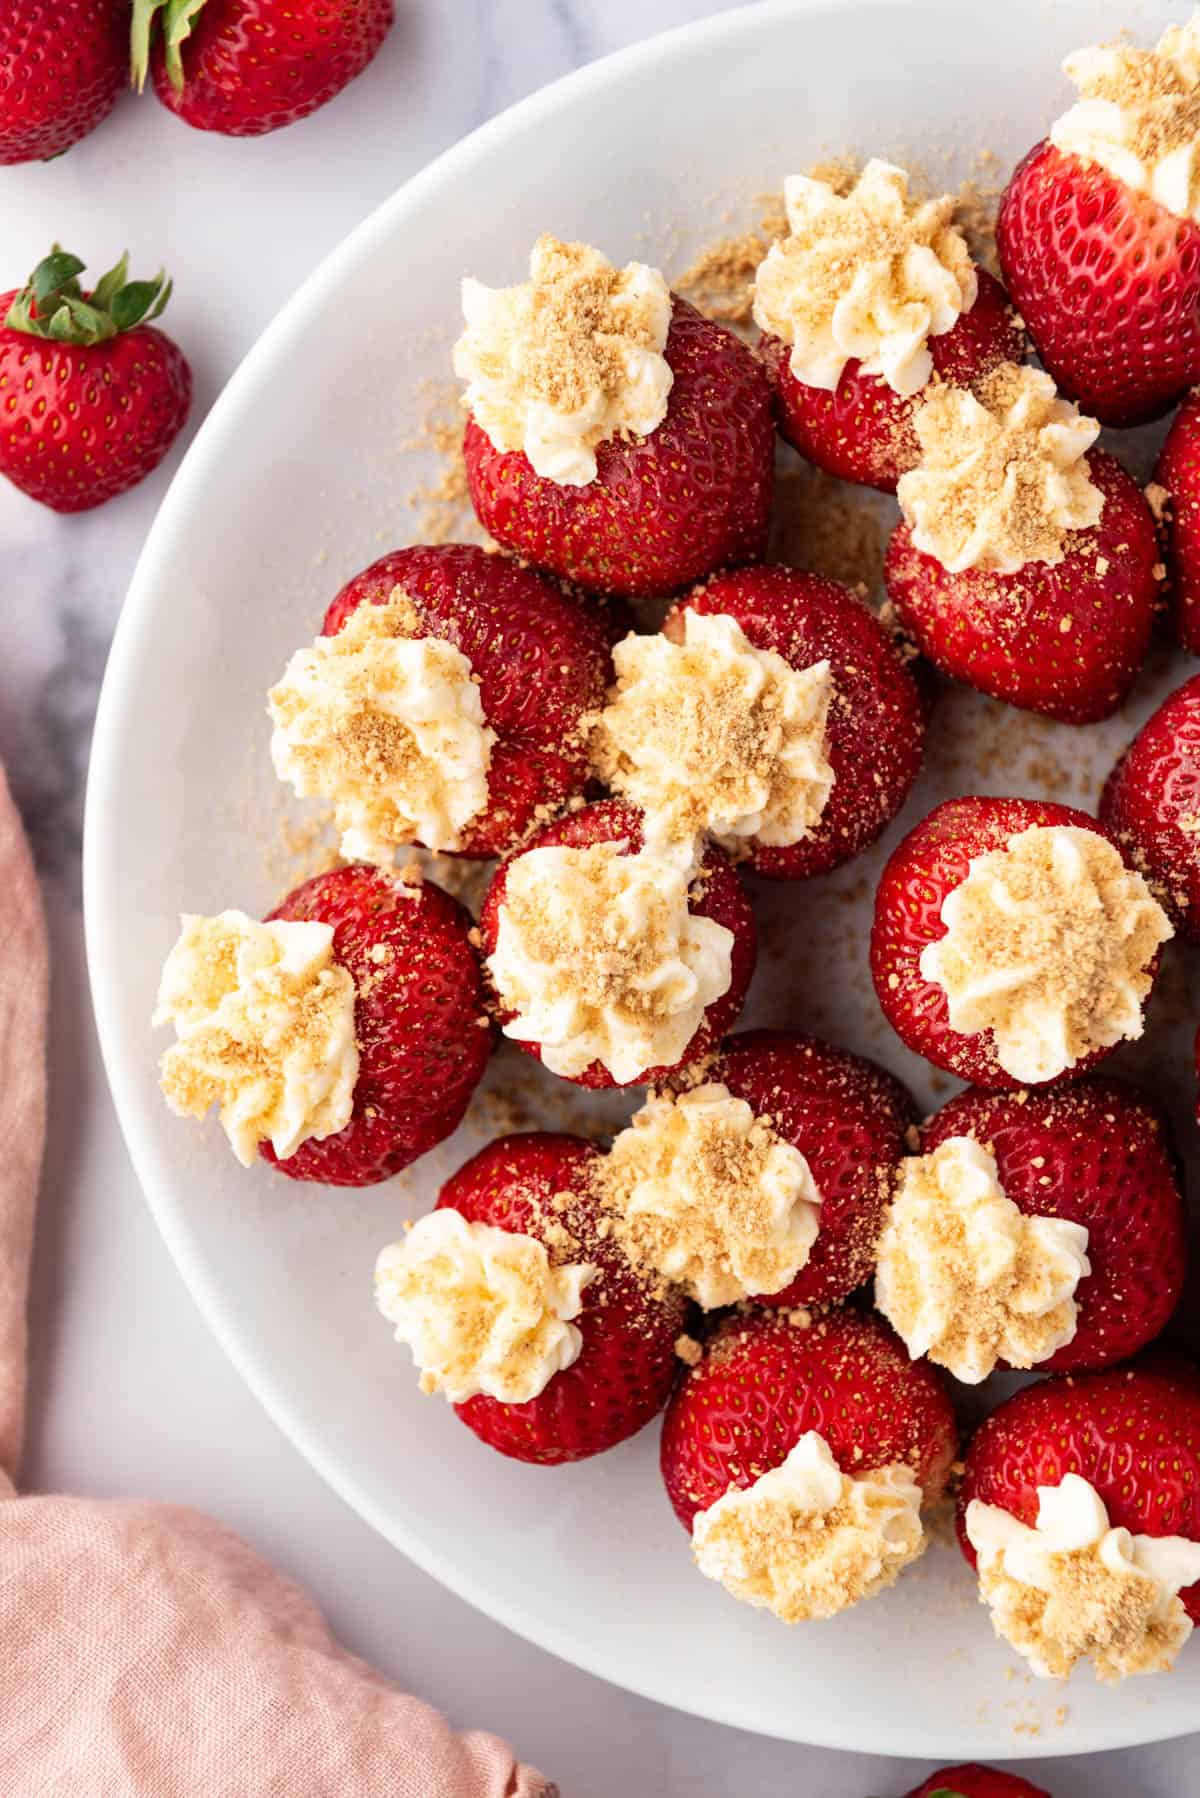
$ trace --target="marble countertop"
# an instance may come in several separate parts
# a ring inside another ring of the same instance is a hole
[[[0,484],[0,528],[7,642],[0,682],[0,745],[33,839],[46,888],[55,952],[51,1055],[51,1129],[34,1280],[32,1421],[25,1477],[28,1486],[171,1498],[216,1512],[313,1592],[349,1646],[465,1724],[497,1728],[561,1783],[566,1798],[612,1798],[618,1793],[717,1798],[734,1792],[843,1798],[898,1792],[915,1781],[913,1766],[796,1748],[690,1719],[624,1693],[554,1660],[473,1612],[403,1560],[335,1497],[280,1435],[233,1371],[184,1290],[143,1202],[115,1122],[90,1018],[79,899],[79,852],[90,730],[107,650],[135,558],[180,451],[136,493],[92,514],[61,520]],[[138,273],[166,265],[178,283],[168,322],[196,369],[196,423],[270,317],[327,250],[413,171],[491,114],[575,66],[645,35],[723,9],[709,0],[398,0],[399,24],[374,66],[346,98],[297,128],[244,144],[189,132],[150,99],[125,101],[102,131],[59,162],[0,171],[0,213],[5,225],[0,286],[17,284],[56,238],[100,268],[129,247]],[[1162,1798],[1185,1790],[1195,1748],[1185,1743],[1030,1770],[1060,1798]]]

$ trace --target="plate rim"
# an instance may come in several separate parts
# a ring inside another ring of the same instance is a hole
[[[117,982],[108,961],[104,930],[113,912],[102,857],[103,827],[133,670],[174,523],[210,470],[211,447],[278,344],[323,307],[344,261],[393,229],[393,221],[464,164],[485,153],[489,145],[588,92],[667,59],[678,45],[711,47],[756,34],[764,22],[858,9],[864,0],[750,0],[749,4],[669,29],[588,62],[518,100],[452,144],[408,178],[332,247],[259,333],[209,408],[161,500],[138,557],[117,623],[99,694],[85,789],[82,886],[86,963],[102,1062],[119,1125],[142,1193],[185,1286],[227,1357],[274,1424],[335,1494],[394,1548],[457,1597],[535,1646],[609,1684],[698,1719],[801,1745],[919,1760],[928,1755],[897,1751],[861,1713],[842,1727],[810,1712],[798,1733],[763,1719],[747,1720],[744,1705],[726,1702],[716,1681],[693,1701],[636,1672],[614,1672],[606,1657],[553,1621],[491,1592],[418,1534],[396,1524],[326,1450],[240,1331],[203,1261],[195,1257],[171,1195],[159,1182],[148,1141],[143,1141],[134,1069],[124,1065],[116,1047]],[[1105,1752],[1179,1738],[1191,1732],[1187,1723],[1166,1727],[1155,1721],[1118,1728],[1114,1725],[1085,1746],[1014,1737],[1003,1758],[1013,1761]],[[979,1737],[957,1721],[945,1730],[943,1759],[979,1753]],[[913,0],[870,0],[872,10],[910,8]]]

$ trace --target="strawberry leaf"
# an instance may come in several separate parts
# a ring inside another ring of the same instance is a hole
[[[78,279],[85,264],[56,245],[50,254],[37,266],[25,287],[14,297],[3,324],[8,328],[48,340],[87,348],[100,344],[161,315],[172,293],[172,284],[162,271],[151,281],[128,281],[128,254],[102,276],[91,293],[83,290]]]

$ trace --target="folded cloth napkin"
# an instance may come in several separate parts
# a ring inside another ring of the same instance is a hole
[[[192,1511],[148,1502],[95,1502],[67,1497],[16,1497],[14,1485],[24,1412],[26,1291],[45,1112],[46,942],[37,886],[19,819],[0,770],[0,1253],[0,1794],[7,1798],[382,1798],[553,1798],[556,1789],[488,1733],[455,1734],[435,1710],[400,1691],[340,1647],[312,1602],[222,1526]]]

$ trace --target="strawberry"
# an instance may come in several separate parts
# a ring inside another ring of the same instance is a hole
[[[911,1362],[898,1339],[879,1318],[849,1310],[835,1310],[806,1324],[792,1313],[757,1308],[727,1317],[707,1343],[701,1362],[686,1373],[671,1398],[663,1424],[661,1466],[668,1497],[684,1529],[732,1488],[746,1489],[766,1471],[779,1466],[807,1431],[820,1433],[843,1471],[858,1475],[896,1461],[909,1467],[930,1500],[941,1494],[957,1445],[953,1411],[938,1373],[926,1364]]]
[[[1200,394],[1190,394],[1183,402],[1171,424],[1160,453],[1154,477],[1161,499],[1160,512],[1173,630],[1181,647],[1190,654],[1200,654],[1200,435]]]
[[[964,1033],[951,1027],[947,989],[920,971],[924,955],[949,934],[942,908],[967,879],[974,859],[1013,848],[1031,830],[1065,829],[1093,833],[1110,842],[1101,824],[1087,814],[1055,803],[1016,798],[964,796],[939,805],[897,846],[885,868],[877,890],[870,950],[873,981],[884,1014],[907,1046],[940,1068],[987,1088],[1016,1089],[1042,1082],[1021,1077],[1001,1063],[992,1026]],[[1034,903],[1025,940],[1023,975],[1036,988],[1040,974],[1063,988],[1073,1027],[1090,1040],[1086,977],[1079,993],[1070,988],[1071,967],[1104,951],[1079,938],[1095,908],[1086,892],[1082,911],[1076,911],[1070,883],[1056,892],[1053,909],[1043,891]],[[1136,908],[1149,933],[1144,967],[1133,971],[1115,963],[1110,972],[1131,975],[1144,1000],[1157,968],[1156,943],[1170,933],[1139,877],[1129,872],[1123,899]],[[1075,1053],[1068,1049],[1066,1072],[1073,1076],[1087,1071],[1116,1044]],[[980,991],[1005,996],[1011,989],[1002,966],[979,974]],[[1107,864],[1090,877],[1102,885],[1115,877]],[[997,939],[1006,931],[1001,910],[994,915]],[[1038,956],[1034,957],[1033,917],[1044,920],[1036,933]],[[1018,912],[1023,916],[1029,901],[1022,900]]]
[[[1099,817],[1127,857],[1152,883],[1156,896],[1185,936],[1200,942],[1200,679],[1197,675],[1173,692],[1149,719],[1117,763],[1104,786]]]
[[[732,616],[755,647],[777,653],[794,668],[804,669],[824,660],[830,662],[834,697],[827,717],[825,751],[834,781],[818,823],[802,840],[785,846],[752,843],[750,861],[756,873],[774,879],[804,878],[834,869],[862,851],[879,836],[900,810],[921,767],[926,719],[921,694],[898,649],[873,612],[842,584],[811,573],[776,566],[746,569],[715,578],[686,597],[663,627],[669,635],[679,632],[686,611]]]
[[[915,1103],[900,1083],[876,1063],[795,1031],[752,1030],[731,1036],[706,1072],[706,1080],[721,1083],[768,1121],[776,1134],[803,1154],[821,1197],[819,1230],[805,1267],[787,1287],[758,1301],[767,1305],[792,1306],[844,1298],[871,1277],[875,1244],[891,1192],[893,1176],[904,1154],[906,1134],[916,1120]]]
[[[112,110],[125,84],[127,74],[129,13],[125,0],[21,0],[0,9],[0,165],[57,157],[92,131]]]
[[[414,547],[390,552],[353,577],[330,604],[322,628],[327,637],[338,633],[361,604],[385,605],[399,587],[418,615],[412,634],[450,641],[468,660],[477,682],[486,726],[495,734],[487,770],[487,806],[465,826],[458,854],[488,858],[510,852],[533,828],[583,789],[589,775],[584,719],[601,703],[611,674],[609,616],[602,607],[507,559],[468,545]]]
[[[240,137],[261,135],[300,121],[332,100],[371,63],[395,21],[394,0],[343,0],[333,9],[323,0],[134,0],[132,33],[134,82],[140,92],[151,69],[155,91],[162,104],[194,128]]]
[[[894,493],[899,476],[917,463],[919,449],[911,422],[917,396],[901,396],[880,376],[862,374],[859,362],[850,358],[833,392],[803,384],[791,370],[789,346],[768,332],[758,343],[758,353],[771,380],[777,425],[784,438],[805,458],[837,477]],[[927,340],[936,379],[965,388],[1003,362],[1021,362],[1025,352],[1024,337],[1001,285],[983,270],[977,268],[978,293],[974,304],[948,331]]]
[[[708,1004],[690,1040],[671,1064],[640,1069],[632,1079],[618,1080],[599,1059],[566,1076],[589,1088],[606,1088],[620,1084],[655,1084],[681,1067],[702,1058],[736,1020],[744,1001],[756,958],[756,940],[751,905],[738,875],[722,851],[709,848],[688,888],[688,909],[691,919],[706,920],[730,933],[728,985]],[[616,801],[606,801],[586,807],[548,826],[496,871],[479,919],[484,952],[493,973],[509,881],[521,858],[542,849],[584,850],[615,843],[621,856],[638,854],[643,847],[642,829],[638,814]],[[622,990],[628,970],[636,963],[640,940],[623,915],[615,919],[612,935],[604,934],[598,946],[604,986]],[[498,999],[497,1020],[526,1052],[542,1060],[546,1053],[545,1044],[514,1033],[515,1012]],[[583,938],[563,946],[555,972],[568,973],[591,945]]]
[[[397,1173],[457,1129],[488,1060],[494,1039],[484,1014],[480,966],[470,939],[471,919],[458,902],[428,880],[415,887],[368,866],[351,865],[312,878],[293,891],[269,916],[273,919],[310,920],[332,925],[334,958],[351,972],[356,984],[355,1028],[360,1056],[351,1122],[333,1137],[308,1140],[282,1162],[266,1144],[261,1152],[291,1178],[345,1186],[369,1185]]]
[[[678,1366],[674,1348],[687,1319],[687,1303],[677,1292],[652,1290],[634,1273],[612,1237],[589,1183],[589,1170],[600,1152],[581,1138],[537,1132],[497,1138],[457,1171],[441,1190],[437,1209],[453,1208],[470,1222],[531,1236],[545,1244],[552,1265],[586,1262],[597,1274],[583,1289],[581,1309],[574,1320],[582,1339],[577,1359],[552,1375],[541,1394],[525,1403],[506,1404],[482,1392],[454,1406],[459,1416],[482,1440],[509,1457],[545,1465],[574,1461],[606,1450],[640,1430],[665,1404]]]
[[[1007,287],[1044,364],[1062,390],[1105,425],[1126,427],[1163,415],[1200,377],[1200,227],[1133,189],[1098,164],[1067,154],[1045,141],[1035,146],[1016,169],[1002,199],[997,222],[997,244]]]
[[[672,594],[722,565],[759,560],[765,552],[773,483],[774,437],[768,384],[759,362],[734,336],[676,297],[664,355],[673,375],[666,417],[648,437],[627,441],[615,437],[598,445],[596,478],[576,488],[536,474],[523,451],[499,452],[473,418],[468,420],[464,446],[471,497],[480,522],[495,539],[523,559],[595,591],[638,597]]]
[[[172,288],[161,274],[152,281],[129,281],[126,256],[86,294],[77,280],[84,263],[57,248],[37,266],[24,289],[0,296],[0,447],[0,472],[28,495],[58,512],[75,512],[98,506],[142,481],[162,461],[187,419],[191,396],[191,370],[180,348],[149,322],[163,312]]]
[[[889,541],[885,563],[885,586],[903,627],[926,657],[943,673],[1007,703],[1072,724],[1092,723],[1110,715],[1125,699],[1149,647],[1158,599],[1158,550],[1153,516],[1137,484],[1112,456],[1093,449],[1086,458],[1090,479],[1104,499],[1097,526],[1067,533],[1059,562],[1030,561],[1011,574],[973,566],[953,573],[914,544],[912,525],[901,521]]]
[[[1053,1378],[1024,1388],[998,1406],[983,1423],[969,1446],[959,1500],[958,1525],[962,1551],[973,1568],[978,1558],[966,1531],[966,1509],[974,1499],[1000,1508],[1030,1527],[1038,1513],[1038,1487],[1057,1487],[1067,1473],[1090,1482],[1105,1506],[1112,1526],[1151,1536],[1177,1535],[1200,1543],[1200,1376],[1191,1365],[1174,1356],[1157,1355],[1130,1366],[1073,1378]],[[1200,1580],[1180,1593],[1191,1620],[1200,1620]]]
[[[1185,1216],[1176,1158],[1166,1114],[1147,1096],[1125,1082],[1091,1077],[1059,1090],[998,1094],[971,1089],[949,1100],[922,1128],[921,1149],[927,1155],[955,1137],[970,1137],[993,1154],[1002,1191],[1027,1216],[1065,1219],[1086,1227],[1089,1270],[1074,1290],[1078,1321],[1073,1339],[1037,1365],[1043,1373],[1098,1369],[1129,1357],[1157,1337],[1170,1320],[1182,1290],[1186,1258]]]
[[[909,1794],[906,1798],[1050,1798],[1050,1794],[1020,1776],[972,1763],[942,1769],[932,1774]]]

